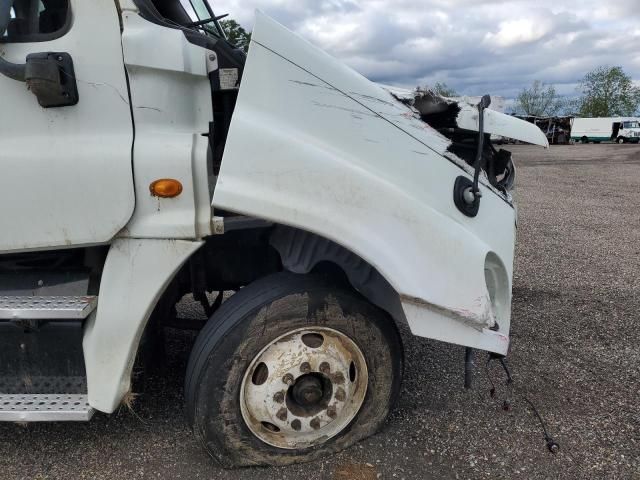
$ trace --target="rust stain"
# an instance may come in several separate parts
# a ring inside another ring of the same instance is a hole
[[[374,466],[370,464],[364,464],[347,463],[338,466],[334,473],[333,480],[376,480],[378,472]]]

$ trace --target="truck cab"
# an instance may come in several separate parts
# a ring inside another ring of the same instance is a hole
[[[224,466],[277,465],[310,460],[347,447],[378,430],[399,394],[403,363],[399,325],[407,325],[413,334],[506,356],[508,349],[516,216],[513,197],[516,171],[510,153],[492,147],[491,134],[549,146],[539,128],[487,109],[490,97],[476,105],[426,92],[407,92],[374,84],[258,11],[248,55],[228,42],[211,5],[204,0],[0,0],[0,380],[0,421],[88,421],[94,413],[111,414],[135,391],[133,367],[162,359],[167,326],[200,330],[185,375],[186,420],[205,449]],[[207,322],[180,322],[175,306],[185,295],[202,306]]]
[[[611,139],[619,143],[638,143],[640,140],[640,122],[636,120],[625,120],[623,121],[618,121],[613,123]]]

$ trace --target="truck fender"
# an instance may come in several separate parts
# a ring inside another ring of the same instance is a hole
[[[474,312],[457,311],[429,303],[421,299],[399,294],[392,284],[373,266],[357,254],[345,247],[333,241],[305,230],[279,225],[273,231],[270,238],[270,244],[280,255],[283,268],[294,273],[305,274],[309,273],[320,263],[327,262],[337,265],[346,275],[351,285],[372,303],[384,310],[393,318],[398,325],[408,325],[411,331],[415,335],[457,344],[468,345],[506,355],[508,344],[508,337],[496,331],[478,327],[477,322],[483,320],[475,317]],[[484,266],[486,284],[493,310],[501,310],[503,319],[511,301],[510,290],[504,287],[510,284],[509,275],[505,266],[495,253],[490,252],[486,254]],[[436,269],[430,271],[432,279],[443,278],[447,274]],[[493,315],[500,314],[496,311]]]
[[[202,246],[204,242],[146,239],[117,239],[110,247],[102,275],[97,312],[87,322],[84,333],[83,346],[87,376],[89,404],[94,408],[105,413],[113,413],[131,387],[131,374],[139,343],[150,315],[162,294],[177,272],[192,254]]]

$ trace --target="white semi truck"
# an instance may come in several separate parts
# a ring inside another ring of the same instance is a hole
[[[596,118],[576,118],[572,120],[571,139],[575,142],[587,143],[591,142],[596,143],[612,141],[618,143],[638,143],[640,140],[640,119],[636,117],[600,117]]]
[[[174,305],[188,293],[208,312],[185,372],[186,419],[205,449],[225,466],[280,464],[309,460],[346,447],[378,430],[399,392],[404,364],[398,324],[407,324],[413,334],[504,355],[508,352],[516,214],[512,194],[515,172],[509,152],[495,150],[487,139],[494,134],[548,146],[538,127],[486,109],[488,97],[475,106],[425,92],[407,96],[371,82],[258,12],[248,57],[227,41],[209,4],[203,0],[0,0],[0,421],[88,421],[95,411],[111,414],[131,392],[133,364],[163,353],[158,341],[166,325],[181,327]]]

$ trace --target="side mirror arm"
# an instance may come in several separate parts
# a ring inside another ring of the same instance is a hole
[[[26,81],[26,64],[18,64],[12,63],[6,60],[0,56],[0,74],[7,76],[7,77],[17,81],[24,82]]]

